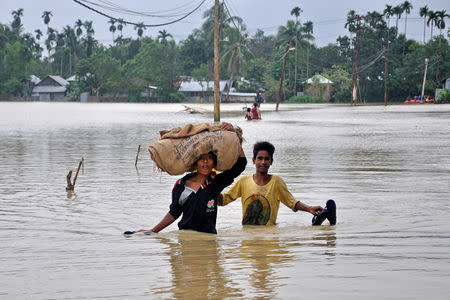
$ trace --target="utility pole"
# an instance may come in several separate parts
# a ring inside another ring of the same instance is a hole
[[[216,123],[220,122],[220,106],[219,83],[219,0],[215,0],[215,5],[214,14],[215,18],[214,25],[214,122]]]
[[[387,37],[385,47],[385,57],[384,76],[384,105],[387,106],[387,89],[388,71],[388,60],[389,42],[389,28],[387,28],[388,32],[387,33]]]
[[[283,83],[285,75],[285,69],[287,57],[288,52],[292,50],[294,50],[297,48],[289,48],[290,40],[289,38],[289,40],[287,43],[285,52],[283,56],[283,63],[281,76],[280,80],[279,89],[277,96],[276,103],[276,112],[278,112],[279,104],[280,104],[282,91]]]
[[[428,58],[425,58],[425,68],[423,82],[421,94],[421,101],[423,101],[424,93],[425,86],[427,73],[428,63],[429,62]]]
[[[353,63],[352,84],[352,94],[351,105],[356,105],[357,99],[357,87],[358,81],[357,83],[358,70],[358,66],[359,46],[359,36],[361,17],[360,15],[356,15],[356,32],[355,43],[353,59]]]

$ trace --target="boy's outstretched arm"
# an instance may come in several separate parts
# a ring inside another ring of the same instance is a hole
[[[169,213],[167,213],[161,221],[153,228],[150,231],[157,233],[165,228],[171,224],[175,221],[175,218]],[[144,232],[148,230],[142,229],[141,229],[137,231],[140,232]]]
[[[308,212],[314,215],[316,215],[320,213],[324,208],[320,206],[311,206],[301,203],[303,202],[298,201],[295,206],[295,208],[297,211],[300,210]]]

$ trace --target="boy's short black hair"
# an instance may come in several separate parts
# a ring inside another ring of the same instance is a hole
[[[264,150],[268,152],[272,160],[273,160],[273,156],[275,149],[275,147],[270,143],[266,141],[261,141],[263,142],[258,142],[254,144],[253,151],[253,159],[256,159],[257,153],[262,150]]]

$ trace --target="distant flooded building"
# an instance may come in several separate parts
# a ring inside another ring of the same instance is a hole
[[[179,83],[179,92],[183,93],[188,101],[206,101],[210,100],[213,101],[214,97],[214,81],[198,81],[188,77],[187,77]],[[229,87],[228,85],[228,81],[224,80],[219,81],[219,92],[222,96],[222,94],[228,91]]]
[[[49,75],[43,79],[35,85],[32,91],[32,97],[36,100],[43,101],[64,100],[66,97],[67,88],[65,87],[70,83],[61,77],[56,75]]]

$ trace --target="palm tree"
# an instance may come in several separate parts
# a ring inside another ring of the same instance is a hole
[[[390,5],[386,5],[386,8],[384,9],[383,14],[386,18],[388,21],[388,26],[389,28],[389,23],[390,17],[394,14],[393,7]]]
[[[86,36],[83,40],[83,44],[84,44],[86,51],[86,56],[89,57],[93,54],[94,48],[96,47],[97,43],[93,36],[95,32],[92,25],[93,22],[91,21],[85,21],[83,24],[84,29],[85,27],[86,32]]]
[[[78,38],[82,35],[83,31],[82,29],[83,23],[79,18],[75,23],[76,31],[76,35]]]
[[[379,25],[383,24],[384,22],[382,18],[384,16],[379,13],[380,12],[375,11],[371,12],[368,12],[367,15],[367,20],[370,26],[375,29],[379,28]]]
[[[439,30],[440,28],[440,35],[442,35],[442,30],[445,29],[446,25],[445,22],[445,18],[450,18],[450,15],[446,14],[446,10],[436,11],[437,18],[436,25]]]
[[[84,29],[85,28],[87,36],[88,35],[93,35],[95,32],[93,28],[93,21],[85,21],[83,24]]]
[[[405,41],[406,39],[406,35],[407,21],[407,17],[409,13],[410,15],[411,10],[413,7],[411,3],[407,1],[405,1],[402,5],[401,3],[401,7],[403,11],[404,13],[405,11],[405,32],[404,30],[405,36]]]
[[[43,34],[41,30],[40,29],[36,29],[35,32],[37,41],[38,40],[40,40],[40,38],[41,38]]]
[[[78,41],[74,29],[68,25],[64,28],[64,34],[65,44],[69,50],[69,74],[72,75],[72,57],[75,55],[76,49],[78,45]]]
[[[118,19],[118,23],[119,23],[117,27],[117,28],[120,32],[121,37],[123,35],[122,32],[124,25],[126,25],[123,20],[124,19]]]
[[[295,43],[295,57],[294,78],[295,82],[294,86],[294,90],[295,96],[297,93],[297,80],[298,56],[298,41],[296,38]],[[303,11],[302,10],[300,7],[296,6],[291,11],[291,15],[296,17],[296,19],[297,23],[301,24],[298,20],[298,18]]]
[[[117,20],[111,19],[107,22],[110,24],[111,24],[109,28],[109,31],[112,32],[113,38],[113,43],[114,41],[114,34],[117,29],[115,25],[116,21]]]
[[[298,18],[303,11],[300,7],[294,7],[291,11],[290,13],[293,17],[295,14],[296,20],[297,22],[298,20]]]
[[[45,42],[46,47],[48,51],[48,54],[49,60],[51,55],[50,53],[53,47],[53,45],[56,39],[56,33],[54,29],[50,27],[48,27],[47,32],[47,38]]]
[[[348,28],[349,32],[352,33],[356,32],[356,24],[357,18],[356,13],[354,10],[350,10],[347,14],[347,17],[346,22],[344,26],[346,28]]]
[[[56,59],[56,55],[60,57],[60,76],[63,76],[63,60],[64,54],[65,38],[64,33],[56,33],[56,43],[55,52],[53,55]]]
[[[166,46],[167,42],[167,38],[170,37],[174,37],[164,29],[160,31],[158,31],[159,34],[157,38],[158,40],[161,44],[165,44]]]
[[[143,22],[141,22],[134,26],[134,29],[137,30],[138,38],[141,38],[143,34],[145,27]]]
[[[44,23],[47,27],[47,29],[49,25],[48,25],[50,21],[50,16],[53,16],[51,11],[44,11],[41,17],[43,18],[44,22]]]
[[[233,78],[236,75],[240,76],[240,70],[245,58],[249,57],[253,55],[250,50],[248,46],[249,42],[248,35],[245,31],[245,27],[238,28],[228,28],[226,31],[226,35],[227,37],[222,43],[224,47],[224,51],[222,55],[221,60],[227,62],[227,68],[230,74],[230,78],[228,84],[229,88],[227,92],[227,98],[230,90]]]
[[[296,50],[300,41],[301,41],[303,37],[301,32],[302,28],[298,21],[288,20],[286,26],[279,26],[277,37],[278,37],[278,41],[281,47],[285,47],[282,45],[286,45],[286,49],[293,48]],[[297,82],[295,79],[294,86],[295,95],[297,91]],[[295,64],[295,68],[298,66]],[[282,73],[285,71],[283,69]]]
[[[313,33],[313,22],[311,21],[309,21],[305,23],[302,29],[305,34],[304,37],[306,40],[310,41],[314,40]],[[306,77],[309,78],[309,63],[310,53],[311,43],[308,43],[307,61],[306,72]]]
[[[394,14],[397,16],[396,23],[396,28],[398,34],[398,22],[402,15],[403,11],[403,9],[401,5],[397,5],[399,6],[395,6],[393,9]]]
[[[424,7],[420,8],[420,16],[424,18],[424,29],[423,42],[425,45],[426,29],[426,19],[429,11],[428,6],[425,5]]]
[[[430,10],[428,13],[427,27],[428,26],[430,26],[431,28],[430,39],[432,39],[433,35],[433,28],[437,21],[438,21],[438,17],[437,12],[434,12]],[[431,26],[430,25],[431,23]]]
[[[11,27],[15,33],[20,33],[20,32],[22,28],[21,18],[23,15],[24,9],[20,8],[18,10],[14,11],[12,11],[13,18],[13,22],[11,23]]]

